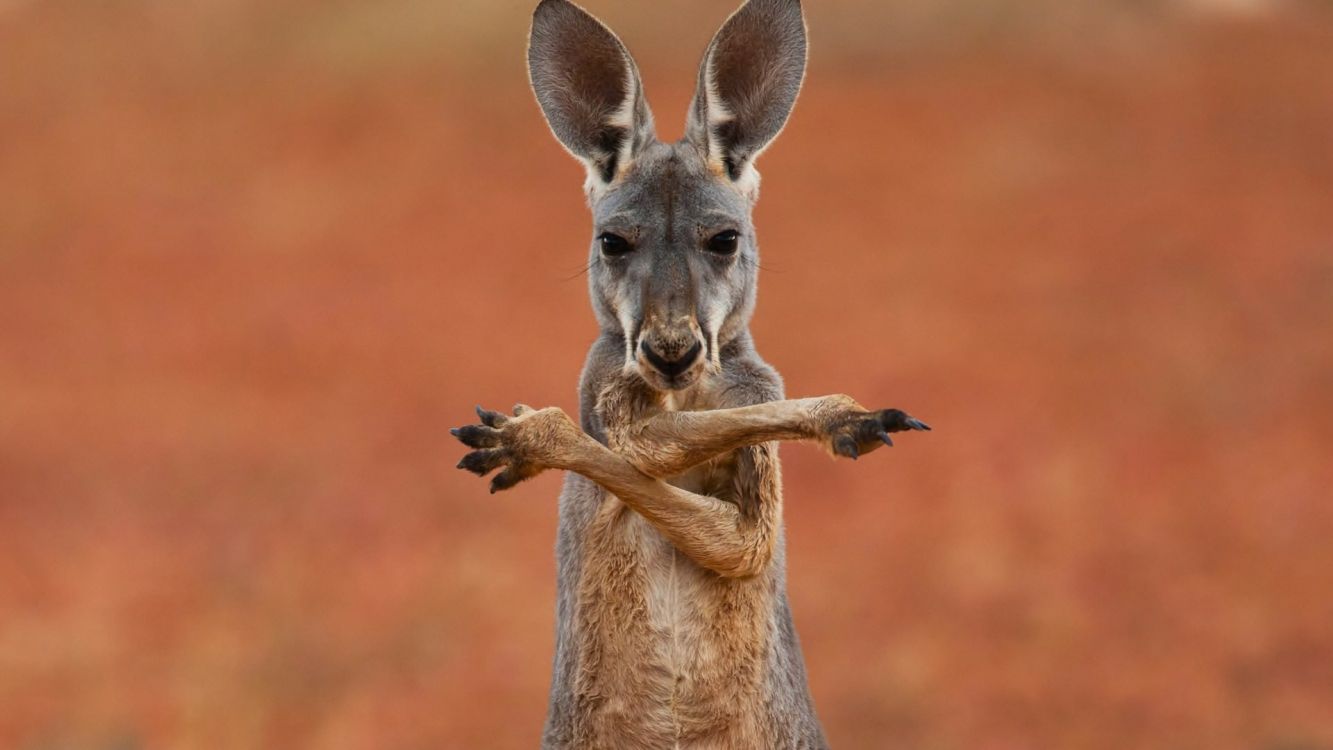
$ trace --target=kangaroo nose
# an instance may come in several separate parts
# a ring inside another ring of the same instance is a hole
[[[668,360],[654,352],[645,339],[641,344],[641,349],[645,357],[653,367],[669,378],[673,378],[687,370],[698,358],[702,351],[702,344],[696,340],[694,345],[679,358],[674,360]]]

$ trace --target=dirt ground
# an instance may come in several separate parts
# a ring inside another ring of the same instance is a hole
[[[20,749],[534,748],[543,722],[553,640],[555,474],[498,497],[453,467],[461,451],[446,433],[477,403],[576,406],[575,382],[594,327],[581,271],[590,235],[578,168],[550,138],[521,77],[521,24],[502,35],[507,62],[494,68],[406,51],[386,59],[261,31],[307,27],[309,4],[278,9],[0,2],[0,746]],[[795,396],[847,391],[868,405],[905,407],[937,428],[851,465],[801,446],[784,449],[791,595],[817,705],[835,747],[937,750],[1333,749],[1333,14],[1318,4],[1265,17],[1172,20],[1085,38],[993,35],[872,56],[821,38],[795,119],[761,164],[766,180],[756,216],[764,255],[755,339]],[[672,66],[643,65],[663,136],[678,136],[691,77],[674,48]]]

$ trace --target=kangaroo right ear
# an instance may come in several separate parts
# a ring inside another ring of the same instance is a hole
[[[652,117],[644,97],[637,67],[621,41],[601,22],[568,0],[542,0],[534,12],[528,50],[530,79],[535,95],[556,138],[589,168],[589,190],[612,183],[641,148],[654,139]]]
[[[753,161],[782,130],[795,103],[804,75],[807,48],[806,33],[800,0],[749,0],[724,23],[706,50],[687,124],[687,139],[701,147],[714,168],[736,182],[747,181],[753,186],[758,175],[752,170]]]

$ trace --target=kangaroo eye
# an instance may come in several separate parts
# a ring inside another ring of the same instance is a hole
[[[629,252],[633,249],[629,242],[625,238],[610,232],[603,232],[598,238],[603,253],[608,256],[618,256],[623,255]]]
[[[731,230],[726,230],[711,237],[708,241],[707,246],[709,251],[721,255],[730,255],[736,252],[740,235],[737,231]]]

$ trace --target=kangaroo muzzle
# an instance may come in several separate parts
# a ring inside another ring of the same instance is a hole
[[[698,359],[702,351],[702,344],[697,342],[686,352],[677,359],[669,360],[653,351],[646,342],[642,342],[641,347],[643,355],[654,368],[669,378],[674,378],[686,372]]]
[[[665,390],[678,390],[693,385],[703,368],[705,343],[698,325],[692,318],[683,318],[667,326],[646,326],[636,349],[636,359],[640,372],[652,386]]]

